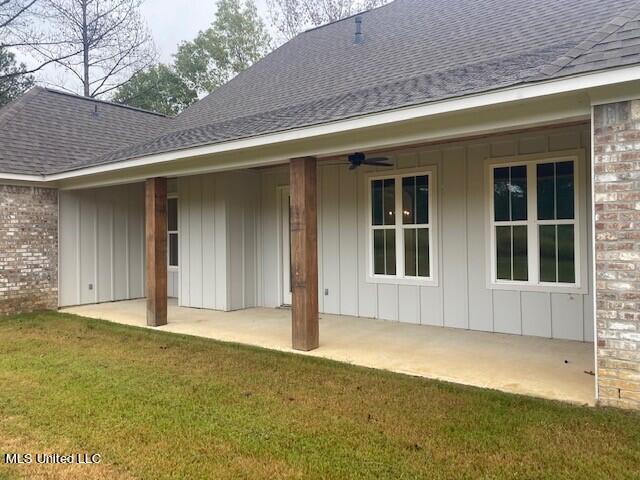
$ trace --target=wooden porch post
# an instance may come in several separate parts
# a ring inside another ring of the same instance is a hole
[[[146,277],[147,299],[147,325],[156,327],[167,324],[167,182],[166,178],[148,178],[145,185],[146,231]]]
[[[315,157],[294,158],[290,162],[291,230],[292,286],[292,337],[293,349],[307,351],[315,349],[319,347],[318,280],[317,236],[317,193],[316,174],[317,162]]]

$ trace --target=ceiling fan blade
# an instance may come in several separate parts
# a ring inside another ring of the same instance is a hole
[[[388,162],[389,160],[389,158],[385,157],[374,157],[372,158],[366,158],[366,161],[371,162],[377,162],[375,163],[384,162]]]
[[[381,159],[376,161],[372,160],[367,160],[363,161],[363,164],[374,166],[389,166],[389,167],[393,166],[393,164],[388,162]]]

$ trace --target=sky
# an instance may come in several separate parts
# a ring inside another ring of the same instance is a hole
[[[141,11],[151,31],[156,47],[159,62],[170,63],[179,43],[194,39],[199,31],[206,29],[214,21],[216,8],[216,0],[145,0],[142,6]],[[55,88],[63,88],[76,93],[80,93],[81,86],[70,74],[60,67],[49,65],[36,74],[37,83]],[[260,15],[273,37],[273,32],[269,25],[266,0],[254,0],[256,4]],[[33,59],[23,54],[20,59],[29,65],[35,64]]]
[[[206,29],[213,21],[215,13],[215,0],[145,0],[142,9],[142,13],[146,19],[154,38],[161,62],[171,62],[171,56],[176,52],[178,44],[182,41],[193,39],[199,31]],[[255,0],[260,14],[267,25],[267,13],[266,0]]]

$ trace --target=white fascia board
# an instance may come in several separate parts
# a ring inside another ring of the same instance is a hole
[[[43,182],[47,181],[47,177],[44,175],[34,175],[20,174],[0,173],[0,180],[10,182],[22,183],[25,182]]]
[[[442,114],[553,95],[622,83],[640,79],[640,64],[629,67],[579,75],[560,79],[521,85],[485,93],[477,94],[410,107],[405,107],[384,112],[363,115],[352,119],[341,120],[315,126],[298,128],[286,131],[219,143],[155,154],[109,164],[89,167],[64,173],[40,176],[21,176],[23,181],[46,182],[62,180],[167,162],[182,159],[270,145],[320,136],[385,125]],[[0,173],[0,180],[6,179],[9,175]]]

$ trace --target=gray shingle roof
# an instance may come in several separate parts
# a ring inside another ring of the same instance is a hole
[[[45,173],[50,173],[115,162],[137,157],[324,123],[329,121],[493,90],[499,88],[640,62],[640,0],[396,0],[388,5],[363,13],[364,43],[354,44],[354,18],[342,20],[301,34],[171,121],[169,125],[137,142],[128,142],[120,148],[62,163],[50,162]]]
[[[0,172],[18,174],[37,174],[67,170],[79,164],[88,164],[108,152],[143,140],[156,135],[170,123],[168,118],[157,114],[42,88],[35,87],[22,97],[0,110]]]

